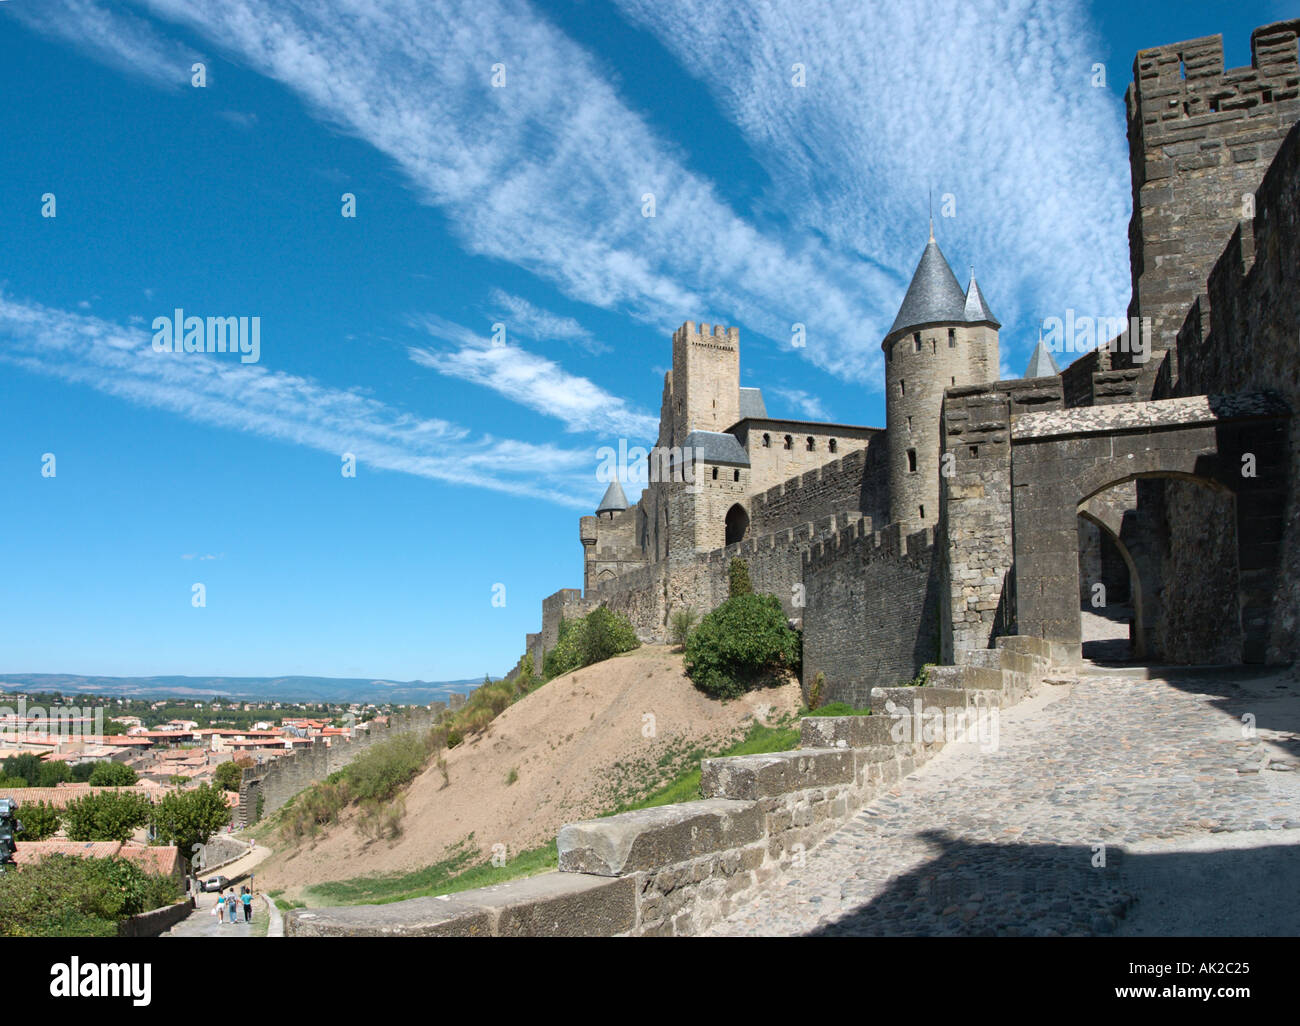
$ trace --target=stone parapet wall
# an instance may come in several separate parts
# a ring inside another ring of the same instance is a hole
[[[703,799],[566,825],[558,835],[559,871],[439,898],[424,898],[391,904],[292,910],[285,918],[287,936],[657,936],[698,934],[758,895],[766,884],[798,865],[809,849],[838,829],[863,806],[940,751],[949,740],[925,725],[940,715],[983,706],[995,710],[1028,694],[1050,670],[1049,645],[1033,638],[999,638],[999,646],[945,669],[943,686],[873,691],[871,716],[805,718],[802,723],[800,749],[765,755],[705,759],[700,780]]]

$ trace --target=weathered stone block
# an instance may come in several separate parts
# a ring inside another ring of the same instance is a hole
[[[630,812],[611,817],[564,825],[557,836],[560,872],[590,873],[601,876],[616,876],[663,867],[758,840],[762,833],[761,817],[754,802],[717,799],[698,801]]]

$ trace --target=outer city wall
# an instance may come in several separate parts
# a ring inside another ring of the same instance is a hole
[[[393,715],[388,724],[371,723],[367,730],[359,731],[354,739],[336,737],[328,744],[324,738],[316,738],[310,748],[301,748],[277,758],[267,766],[245,769],[240,786],[239,827],[245,828],[280,808],[294,795],[346,766],[370,748],[391,738],[433,728],[441,709],[421,709]]]

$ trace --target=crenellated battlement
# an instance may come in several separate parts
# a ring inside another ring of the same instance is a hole
[[[688,321],[674,331],[673,338],[674,344],[684,344],[691,342],[706,344],[710,342],[735,346],[739,346],[739,328],[735,326],[714,325],[709,323],[700,323],[697,328],[696,322]]]
[[[905,525],[897,523],[873,531],[870,518],[863,518],[818,541],[804,554],[803,561],[805,571],[822,568],[843,558],[850,549],[861,546],[866,562],[870,563],[884,560],[933,555],[935,540],[933,527],[904,534]]]
[[[1297,48],[1300,20],[1289,20],[1256,28],[1251,35],[1252,65],[1224,70],[1222,36],[1216,35],[1140,50],[1134,62],[1134,82],[1128,96],[1130,124],[1137,120],[1148,135],[1179,124],[1207,119],[1217,121],[1254,116],[1260,107],[1300,98],[1300,59]]]

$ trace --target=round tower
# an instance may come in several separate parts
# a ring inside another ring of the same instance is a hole
[[[996,381],[998,376],[998,321],[993,317],[972,274],[968,289],[963,291],[934,238],[932,225],[930,236],[896,318],[882,345],[885,356],[887,431],[890,466],[890,521],[907,523],[912,530],[936,525],[939,510],[940,418],[945,388]]]

